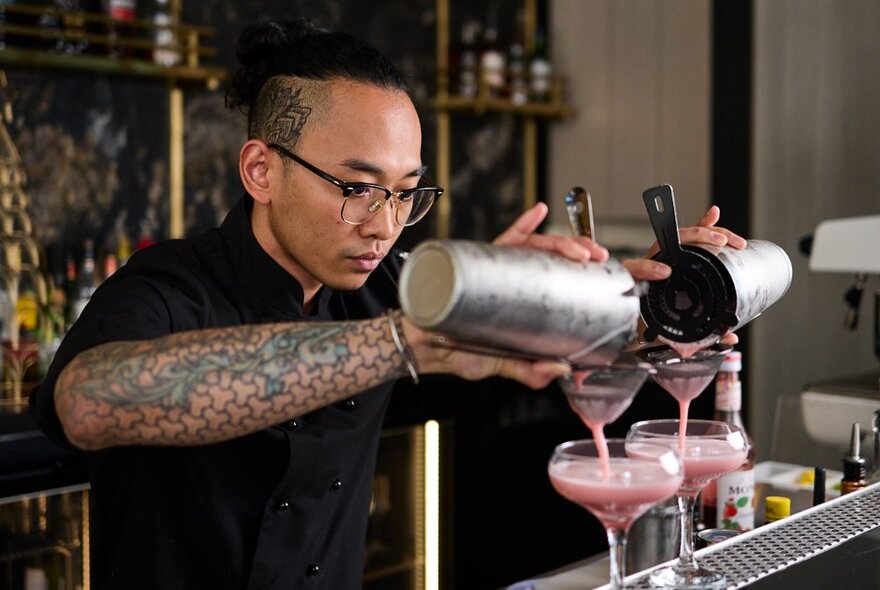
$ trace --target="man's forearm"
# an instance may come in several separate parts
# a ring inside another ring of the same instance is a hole
[[[96,449],[119,445],[193,445],[211,443],[241,436],[307,413],[407,373],[390,334],[387,317],[370,320],[332,323],[267,324],[176,333],[156,340],[107,343],[81,353],[63,370],[55,387],[55,405],[68,438],[81,448]]]

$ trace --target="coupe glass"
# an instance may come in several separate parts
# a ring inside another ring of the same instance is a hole
[[[729,346],[716,344],[710,347],[699,350],[686,358],[682,358],[677,351],[666,345],[654,346],[637,351],[637,356],[655,369],[654,380],[679,402],[679,420],[687,422],[690,402],[701,394],[717,374],[726,355],[733,349]]]
[[[605,526],[609,545],[611,586],[615,589],[624,588],[626,544],[627,532],[634,521],[651,507],[674,495],[682,484],[684,473],[680,455],[674,446],[647,442],[634,444],[622,439],[609,439],[607,443],[608,455],[607,464],[601,459],[597,442],[592,440],[579,440],[562,443],[556,447],[548,465],[548,473],[551,483],[558,493],[592,513]]]
[[[592,432],[594,440],[598,442],[601,451],[604,439],[604,426],[613,422],[630,406],[634,397],[644,383],[648,376],[656,372],[648,363],[626,364],[587,366],[577,366],[570,374],[557,379],[570,406]]]
[[[677,493],[681,532],[680,551],[678,563],[672,566],[654,571],[650,577],[652,584],[665,588],[682,589],[720,588],[726,581],[724,574],[699,567],[693,555],[693,511],[696,498],[702,489],[711,481],[740,467],[746,459],[749,445],[746,435],[741,428],[725,422],[702,420],[687,420],[685,430],[680,429],[682,422],[678,420],[649,420],[633,424],[626,439],[628,445],[642,444],[647,442],[666,445],[672,448],[680,448],[684,471],[684,478]],[[684,434],[684,448],[677,444]]]

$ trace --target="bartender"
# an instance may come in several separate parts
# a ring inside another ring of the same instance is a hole
[[[164,241],[139,252],[99,288],[61,345],[45,380],[30,398],[38,424],[57,442],[87,452],[91,485],[91,580],[93,588],[157,589],[360,588],[370,491],[379,435],[394,380],[442,372],[471,380],[500,375],[540,389],[570,369],[561,363],[499,359],[432,349],[429,335],[414,326],[398,310],[396,283],[401,264],[392,247],[404,228],[421,220],[443,191],[424,178],[419,120],[402,75],[387,58],[358,38],[296,22],[267,22],[246,29],[237,42],[240,67],[228,87],[227,104],[247,115],[248,138],[240,150],[238,166],[245,193],[220,226],[194,239]],[[588,239],[535,234],[548,209],[540,203],[523,214],[494,242],[555,252],[575,261],[606,260],[608,251]],[[682,240],[720,244],[742,239],[714,225],[719,212],[713,207],[698,227],[682,230]],[[625,262],[635,277],[649,280],[669,276],[667,266],[642,258]]]

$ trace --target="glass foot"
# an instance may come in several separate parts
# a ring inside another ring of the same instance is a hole
[[[684,568],[672,566],[653,572],[650,576],[650,581],[654,586],[678,590],[693,590],[718,589],[723,588],[726,583],[726,578],[724,574],[699,567],[695,568]]]

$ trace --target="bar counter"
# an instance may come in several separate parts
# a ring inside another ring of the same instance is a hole
[[[815,588],[880,588],[880,482],[845,495],[696,552],[697,562],[710,569],[724,572],[728,579],[726,590],[745,588],[752,590],[809,590]],[[608,590],[608,559],[607,554],[575,563],[567,567],[507,586],[505,590],[585,590],[593,588]],[[647,577],[650,573],[674,560],[626,577],[626,588],[630,590],[656,590]]]

